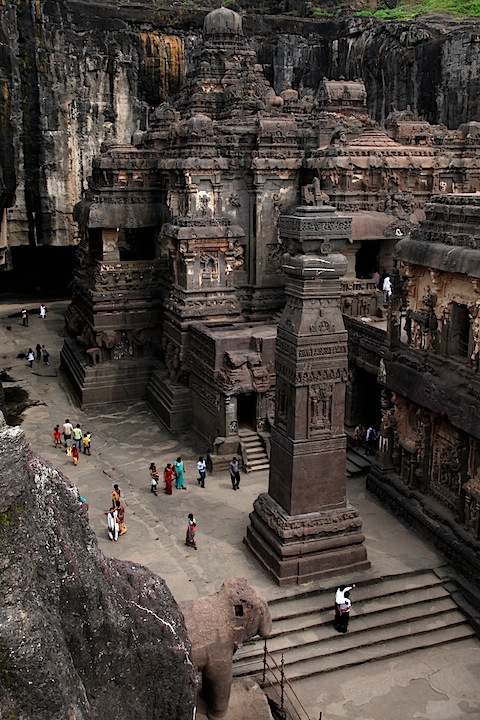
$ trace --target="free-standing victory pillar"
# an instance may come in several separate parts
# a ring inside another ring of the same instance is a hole
[[[303,583],[321,577],[368,568],[361,517],[346,497],[346,440],[344,430],[345,387],[347,376],[347,337],[340,307],[340,279],[347,271],[347,260],[340,250],[351,237],[351,218],[337,215],[333,207],[324,205],[298,207],[293,214],[280,217],[279,230],[286,251],[282,267],[286,277],[286,304],[278,331],[276,346],[276,401],[275,424],[272,430],[269,489],[255,501],[245,541],[255,556],[280,585]]]

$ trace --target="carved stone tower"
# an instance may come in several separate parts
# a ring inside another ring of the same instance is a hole
[[[297,208],[294,214],[280,217],[279,232],[287,251],[283,260],[287,301],[279,327],[276,346],[276,416],[271,438],[271,466],[268,492],[259,496],[255,503],[245,541],[256,557],[280,585],[301,583],[325,576],[369,567],[361,529],[362,520],[346,498],[344,412],[345,385],[347,377],[347,339],[340,307],[340,280],[347,268],[346,258],[339,251],[346,240],[351,240],[351,218],[336,215],[333,206],[316,205]]]

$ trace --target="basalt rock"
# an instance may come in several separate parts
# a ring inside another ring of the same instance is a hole
[[[163,581],[141,566],[104,557],[88,524],[85,505],[81,501],[77,490],[56,470],[32,452],[19,427],[2,427],[0,434],[0,719],[17,718],[21,720],[91,720],[95,719],[184,720],[193,716],[196,675],[190,659],[190,648],[182,615]]]

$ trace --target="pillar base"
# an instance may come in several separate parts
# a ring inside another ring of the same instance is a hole
[[[317,579],[340,574],[350,575],[355,571],[363,570],[371,567],[363,544],[365,537],[361,531],[362,521],[356,509],[347,502],[346,506],[340,509],[316,512],[294,516],[290,516],[267,492],[257,497],[244,541],[252,553],[263,567],[275,580],[279,586],[306,583]]]

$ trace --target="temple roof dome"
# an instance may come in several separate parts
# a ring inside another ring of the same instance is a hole
[[[216,35],[225,36],[243,36],[242,19],[240,15],[232,10],[225,7],[220,7],[208,13],[204,20],[204,27],[203,25],[204,36],[212,36]]]

